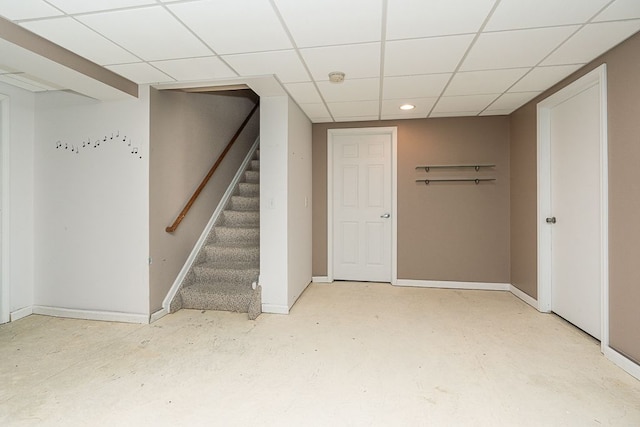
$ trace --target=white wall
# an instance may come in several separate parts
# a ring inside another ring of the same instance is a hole
[[[274,313],[288,313],[288,307],[287,230],[287,217],[288,213],[287,196],[287,184],[288,99],[285,95],[275,97],[261,97],[260,104],[260,282],[262,289],[262,311]]]
[[[2,143],[9,145],[3,147],[3,152],[9,156],[2,164],[8,165],[8,174],[3,170],[5,181],[2,185],[9,190],[3,197],[8,206],[3,208],[8,217],[9,229],[2,232],[8,232],[9,244],[9,253],[5,255],[10,263],[2,268],[8,268],[9,290],[9,311],[13,313],[33,304],[34,286],[34,259],[34,218],[33,214],[34,196],[33,166],[34,143],[34,109],[35,97],[33,93],[11,86],[0,83],[0,93],[6,96],[5,101],[9,111],[9,140]]]
[[[312,274],[312,209],[311,205],[312,193],[312,163],[311,159],[312,143],[312,126],[309,120],[296,104],[289,100],[288,117],[288,222],[288,306],[291,307],[310,283]]]
[[[311,280],[311,123],[295,104],[285,96],[261,97],[261,135],[260,139],[261,171],[261,198],[260,228],[261,238],[260,283],[262,287],[263,312],[287,313]]]
[[[35,306],[72,309],[145,316],[149,314],[149,274],[148,265],[149,247],[148,212],[149,186],[149,87],[140,87],[140,98],[125,101],[101,102],[66,92],[38,93],[36,100],[35,167]],[[59,140],[62,148],[55,148]]]

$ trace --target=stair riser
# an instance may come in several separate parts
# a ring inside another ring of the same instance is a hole
[[[230,248],[217,246],[210,246],[205,247],[206,259],[207,262],[212,262],[217,264],[232,263],[239,263],[237,262],[256,264],[259,268],[260,254],[259,247],[234,247]]]
[[[220,282],[227,283],[235,283],[241,285],[250,284],[257,280],[259,273],[259,269],[237,270],[230,270],[202,267],[196,267],[194,270],[197,282],[209,282],[216,283]]]
[[[223,224],[227,226],[259,226],[260,222],[259,212],[246,211],[224,211],[222,214]]]
[[[250,169],[254,171],[259,171],[260,169],[260,161],[258,160],[252,160],[250,164]]]
[[[252,197],[232,196],[230,206],[231,210],[244,211],[259,211],[260,207],[260,199],[257,197]]]
[[[252,183],[259,183],[260,181],[260,175],[258,171],[252,171],[248,170],[246,171],[245,172],[245,182]]]
[[[246,183],[239,183],[238,188],[238,192],[240,196],[251,197],[259,196],[259,184],[253,183],[248,183],[244,182]]]
[[[248,245],[259,245],[260,237],[260,233],[259,228],[225,227],[220,226],[214,228],[211,241],[213,242],[226,243],[240,243]]]
[[[221,310],[237,312],[247,312],[250,300],[250,296],[236,296],[238,295],[231,296],[222,294],[210,293],[204,293],[186,288],[181,291],[181,295],[183,303],[183,307],[188,308],[202,310]]]

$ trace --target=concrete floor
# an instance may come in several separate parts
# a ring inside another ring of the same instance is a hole
[[[542,315],[507,292],[402,288],[370,283],[337,283],[330,285],[310,285],[288,316],[263,314],[255,321],[247,320],[246,314],[182,310],[151,325],[135,325],[32,316],[0,327],[0,426],[165,426],[453,426],[563,426],[640,425],[640,382],[603,358],[597,341],[553,315]]]

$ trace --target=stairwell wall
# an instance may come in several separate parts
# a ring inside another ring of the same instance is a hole
[[[150,99],[150,137],[151,141],[150,186],[149,200],[150,206],[149,230],[151,258],[149,292],[149,308],[152,313],[160,309],[163,301],[246,155],[258,136],[259,118],[256,114],[242,133],[175,233],[166,233],[165,228],[173,222],[254,105],[254,101],[249,98],[217,94],[188,93],[172,91],[160,91],[152,89]]]
[[[96,315],[108,314],[104,319],[148,322],[148,239],[149,137],[148,88],[141,87],[140,97],[122,101],[102,102],[64,91],[36,94],[35,151],[35,281],[34,312],[82,317],[88,311]]]
[[[288,234],[288,307],[292,307],[295,302],[310,283],[312,270],[312,218],[311,214],[312,184],[312,161],[311,157],[312,145],[312,124],[298,106],[289,99],[288,114]]]
[[[261,97],[261,151],[260,252],[260,283],[262,287],[262,308],[264,312],[287,314],[311,280],[311,190],[311,122],[287,96]]]

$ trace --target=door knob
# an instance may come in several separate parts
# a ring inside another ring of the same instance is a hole
[[[382,218],[390,218],[391,215],[388,213],[386,213],[380,216]]]
[[[553,224],[557,223],[556,222],[556,217],[549,217],[547,218],[546,219],[546,223]]]

